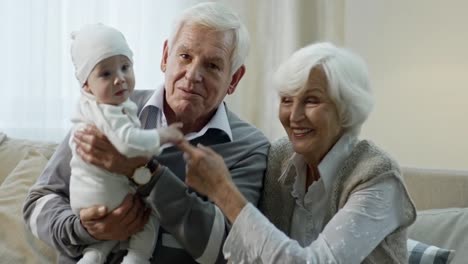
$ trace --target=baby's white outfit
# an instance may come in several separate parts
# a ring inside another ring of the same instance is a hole
[[[156,129],[146,130],[141,129],[141,124],[137,116],[137,105],[128,99],[119,105],[98,104],[93,95],[86,92],[82,89],[76,115],[72,118],[73,126],[69,144],[73,154],[71,161],[70,198],[70,204],[73,211],[77,216],[81,208],[87,208],[97,205],[106,205],[108,213],[120,205],[128,193],[134,193],[135,189],[130,182],[127,176],[115,174],[83,161],[76,151],[76,145],[73,141],[73,133],[89,124],[94,125],[104,134],[120,153],[128,157],[145,156],[149,157],[160,153],[160,141],[159,134]],[[129,241],[128,253],[122,263],[149,263],[157,240],[159,225],[153,211],[148,222],[142,231],[132,236]],[[119,241],[103,241],[87,247],[84,251],[84,257],[77,263],[104,263],[108,254],[116,245]]]

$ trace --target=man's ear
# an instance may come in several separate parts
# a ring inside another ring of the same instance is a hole
[[[232,78],[227,93],[228,94],[230,95],[234,93],[239,82],[241,80],[245,73],[246,69],[245,65],[242,65],[232,76]]]
[[[165,72],[166,70],[167,61],[168,55],[168,40],[165,40],[164,43],[163,47],[163,51],[161,61],[160,67],[162,72]]]

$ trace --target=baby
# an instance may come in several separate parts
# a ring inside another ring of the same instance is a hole
[[[149,157],[160,154],[160,145],[167,143],[178,143],[184,136],[179,130],[180,124],[172,125],[166,128],[146,130],[140,128],[141,124],[137,116],[137,105],[128,99],[134,89],[135,81],[132,65],[132,53],[123,35],[115,29],[101,24],[84,26],[80,31],[72,33],[72,40],[71,53],[76,76],[82,89],[77,111],[72,121],[74,125],[72,129],[72,134],[88,125],[94,125],[106,136],[119,152],[128,157],[145,156]],[[73,154],[71,162],[70,201],[73,212],[79,216],[80,209],[100,205],[105,205],[109,211],[119,206],[129,192],[133,193],[135,189],[127,176],[115,174],[83,161],[76,152],[76,146],[71,135],[69,143]],[[150,218],[143,230],[130,238],[128,252],[122,263],[149,263],[157,238],[159,227],[155,215],[151,214]],[[89,246],[84,250],[83,256],[78,263],[104,263],[109,252],[119,241],[103,241]],[[147,172],[136,170],[133,178],[136,183],[141,184],[148,182],[152,175],[147,168]]]

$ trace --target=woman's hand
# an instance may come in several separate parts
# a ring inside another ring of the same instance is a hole
[[[220,195],[219,187],[230,184],[231,181],[230,174],[224,162],[223,158],[211,149],[200,144],[196,147],[193,146],[185,140],[177,146],[184,152],[184,158],[186,162],[186,176],[185,180],[186,184],[198,191],[200,193],[205,195],[214,200]]]
[[[131,178],[135,169],[144,165],[148,162],[148,158],[144,157],[127,158],[118,151],[111,143],[104,134],[103,134],[94,126],[88,125],[84,130],[75,132],[73,141],[76,143],[77,152],[83,160],[87,162],[111,172],[125,175]]]
[[[184,152],[184,158],[186,161],[186,174],[185,181],[187,185],[193,188],[198,192],[207,196],[221,209],[231,222],[233,222],[247,202],[245,198],[233,183],[228,169],[225,164],[223,158],[211,149],[200,144],[195,147],[185,140],[177,146]]]
[[[131,236],[137,233],[143,229],[149,218],[151,211],[149,208],[145,208],[143,201],[138,195],[134,195],[128,194],[120,206],[108,213],[104,206],[99,206],[83,209],[80,212],[80,219],[83,226],[91,236],[98,240],[126,240]]]

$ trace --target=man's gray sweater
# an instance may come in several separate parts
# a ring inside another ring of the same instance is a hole
[[[164,150],[158,158],[167,168],[146,185],[139,188],[139,192],[148,196],[149,202],[154,206],[156,214],[161,225],[157,245],[152,258],[152,263],[197,263],[205,263],[212,262],[225,263],[222,253],[222,246],[231,226],[215,205],[189,188],[184,184],[185,174],[185,163],[181,152],[173,146]],[[37,237],[57,249],[59,256],[58,263],[75,263],[86,246],[97,241],[86,232],[77,216],[72,213],[69,203],[70,159],[72,155],[68,144],[69,134],[59,146],[26,198],[23,210],[25,223]],[[239,118],[228,109],[226,113],[232,132],[232,142],[226,133],[217,129],[210,129],[203,135],[190,141],[194,144],[201,143],[212,148],[223,157],[234,182],[246,198],[255,205],[258,201],[266,167],[269,142],[260,131]],[[135,90],[132,99],[139,107],[139,113],[154,91]],[[106,263],[119,263],[126,250],[115,250]]]

